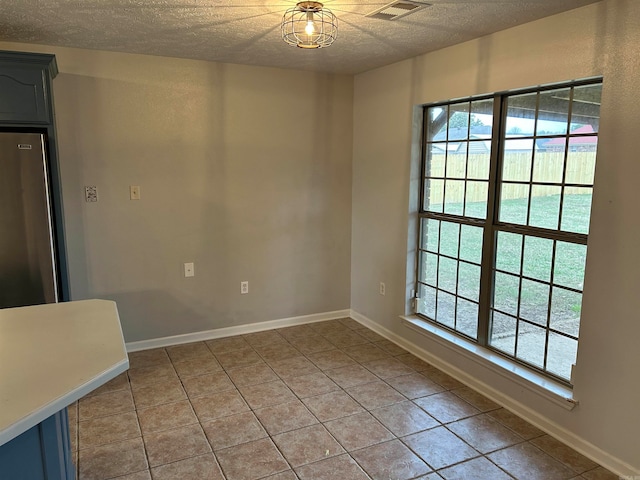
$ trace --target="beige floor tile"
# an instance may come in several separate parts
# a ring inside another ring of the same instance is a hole
[[[444,427],[436,427],[436,428],[412,435],[404,438],[403,441],[431,467],[436,470],[479,456],[479,453],[461,440]]]
[[[304,398],[319,395],[339,390],[341,388],[337,385],[323,373],[319,372],[306,375],[293,377],[285,380],[286,385],[299,397]]]
[[[294,347],[288,343],[281,344],[258,346],[253,347],[259,355],[266,361],[279,360],[299,356],[301,353]]]
[[[174,367],[178,375],[181,379],[222,371],[222,367],[216,359],[210,352],[207,357],[191,358],[178,362],[174,362]]]
[[[180,362],[200,358],[206,359],[211,357],[212,353],[204,342],[196,342],[166,347],[166,350],[171,360],[174,364]]]
[[[489,454],[488,458],[494,463],[511,475],[520,480],[555,480],[572,478],[575,475],[573,471],[539,449],[529,443],[524,443]]]
[[[270,439],[263,439],[239,445],[218,451],[216,455],[225,475],[227,480],[256,480],[281,472],[288,470],[289,466]]]
[[[315,333],[312,330],[312,335],[301,337],[290,338],[289,342],[303,354],[308,355],[308,354],[337,349],[336,347],[320,335]]]
[[[215,354],[216,358],[223,368],[227,370],[235,368],[245,367],[262,363],[264,363],[263,359],[252,349],[250,350],[234,350]]]
[[[193,398],[190,400],[192,405],[200,422],[203,422],[226,416],[244,412],[249,410],[249,408],[237,390],[230,390],[214,394]]]
[[[356,345],[344,348],[343,351],[357,362],[361,363],[388,358],[391,356],[388,353],[371,343]]]
[[[398,437],[405,436],[439,426],[438,422],[413,403],[406,401],[371,410],[371,414],[375,416],[382,424]]]
[[[252,412],[243,413],[224,417],[204,423],[202,426],[209,441],[214,451],[267,437],[268,435],[258,420]]]
[[[316,333],[324,336],[334,334],[343,334],[352,330],[338,321],[325,321],[311,324],[309,325]]]
[[[619,480],[620,478],[619,476],[602,467],[597,467],[597,468],[583,473],[582,478],[589,480]]]
[[[440,476],[447,480],[474,479],[507,480],[511,480],[512,478],[484,457],[479,457],[439,471]]]
[[[360,365],[354,364],[343,367],[327,370],[324,373],[336,383],[343,388],[347,388],[358,385],[379,381],[379,378]]]
[[[363,328],[363,325],[357,321],[351,318],[347,317],[348,318],[338,319],[339,323],[353,330],[357,330]]]
[[[348,330],[344,332],[331,333],[324,335],[327,340],[338,348],[342,348],[361,344],[370,343],[367,339],[360,335],[356,332],[352,330]]]
[[[493,410],[499,409],[500,405],[497,404],[491,400],[484,396],[478,392],[468,387],[456,388],[450,392],[455,394],[469,403],[475,407],[479,410],[483,412],[487,412]]]
[[[375,345],[377,346],[391,355],[394,356],[404,355],[408,353],[408,352],[399,346],[388,340],[384,339],[380,341],[375,341]]]
[[[138,472],[122,476],[116,477],[112,480],[152,480],[151,474],[149,470],[144,470]]]
[[[260,332],[244,335],[244,339],[253,347],[260,346],[266,346],[280,344],[287,344],[286,340],[275,330],[270,330],[266,331]]]
[[[363,363],[363,366],[382,379],[386,379],[403,375],[407,375],[415,372],[412,368],[402,363],[394,358],[390,357],[391,358],[382,359]]]
[[[130,386],[128,376],[126,372],[124,372],[86,395],[87,397],[116,391],[130,389]]]
[[[151,433],[172,429],[183,426],[198,423],[198,420],[188,400],[165,404],[153,407],[143,409],[139,409],[137,413],[143,435]]]
[[[157,349],[153,349],[128,353],[129,363],[130,368],[139,368],[155,366],[156,365],[169,364],[170,360],[164,348]]]
[[[181,381],[189,398],[193,398],[218,393],[229,390],[235,390],[235,386],[224,371],[193,377],[186,378]]]
[[[491,411],[487,414],[509,428],[526,440],[529,440],[544,435],[544,432],[509,411],[505,409],[498,409],[500,410]]]
[[[168,363],[169,364],[154,365],[154,366],[138,368],[130,368],[128,372],[129,377],[132,388],[144,387],[156,383],[170,382],[172,380],[179,380],[172,364]]]
[[[252,347],[247,342],[242,336],[235,336],[233,337],[229,337],[211,340],[205,342],[212,353],[216,354],[235,351],[253,351]]]
[[[98,417],[105,416],[132,411],[135,409],[131,391],[127,390],[122,390],[89,397],[85,397],[79,401],[79,419],[80,421]]]
[[[319,422],[299,400],[295,401],[276,405],[259,409],[254,411],[255,414],[270,435],[274,435],[318,423]]]
[[[443,387],[419,373],[415,372],[415,373],[385,379],[385,381],[395,389],[410,399],[414,399],[445,391]]]
[[[325,426],[329,431],[347,451],[353,451],[393,439],[395,437],[385,427],[368,412],[362,413],[326,422]]]
[[[459,420],[468,417],[480,414],[480,411],[465,401],[450,392],[445,392],[416,399],[413,401],[434,418],[442,423],[447,423]]]
[[[447,428],[474,448],[484,454],[523,442],[522,438],[487,415],[479,415],[454,422],[447,425]]]
[[[406,447],[403,443],[398,440],[375,445],[352,453],[353,457],[373,480],[406,480],[413,479],[418,476],[429,473],[432,469],[423,461]]]
[[[152,468],[153,480],[224,480],[220,467],[212,454],[207,454],[199,456],[193,457],[168,464]]]
[[[274,436],[273,440],[282,454],[292,467],[300,466],[340,454],[345,452],[344,450],[322,425],[317,424],[312,426],[307,427]]]
[[[298,355],[298,356],[272,361],[268,361],[270,367],[275,371],[277,375],[284,379],[292,378],[298,376],[306,375],[319,372],[320,370],[310,361],[306,357]]]
[[[263,480],[298,480],[298,476],[291,470],[288,470],[283,472],[272,475],[264,478]]]
[[[133,390],[133,396],[135,404],[137,408],[144,408],[185,399],[186,395],[182,386],[179,380],[175,379],[174,380],[164,381],[141,387],[135,387]]]
[[[350,365],[356,365],[356,362],[350,357],[340,350],[334,349],[336,350],[330,350],[308,354],[307,357],[319,368],[324,371],[326,370],[333,369]]]
[[[142,439],[137,438],[119,442],[113,443],[85,449],[79,451],[79,474],[80,480],[108,479],[141,471],[146,470],[148,466]]]
[[[378,381],[348,388],[346,392],[350,395],[364,407],[369,410],[391,404],[407,400],[406,398],[391,387],[382,381]]]
[[[355,461],[347,454],[327,459],[297,468],[295,470],[301,480],[334,480],[338,479],[361,480],[368,480],[369,478]]]
[[[240,392],[248,404],[254,409],[262,408],[268,406],[292,401],[296,399],[295,395],[291,391],[281,380],[255,385],[243,386],[239,387]]]
[[[134,438],[141,437],[141,432],[136,414],[134,411],[124,413],[90,419],[78,423],[78,448],[83,449],[110,443],[118,442]]]
[[[464,385],[460,382],[454,378],[440,370],[430,365],[424,370],[421,372],[428,378],[439,384],[448,390],[464,387]]]
[[[363,412],[365,410],[347,394],[343,391],[332,392],[303,399],[303,402],[320,421],[324,422],[338,418]]]
[[[277,332],[284,338],[291,343],[291,340],[294,339],[303,338],[317,335],[309,325],[297,325],[295,326],[287,327],[276,329]]]
[[[239,387],[249,385],[253,385],[275,381],[279,379],[273,370],[265,363],[253,365],[254,366],[232,369],[227,372],[234,384]]]
[[[406,354],[395,356],[395,358],[403,363],[408,366],[419,372],[423,371],[431,367],[428,363],[409,353]]]
[[[530,442],[539,448],[579,474],[598,468],[597,464],[549,435],[545,435],[534,439]]]
[[[209,453],[211,449],[200,426],[196,424],[144,435],[144,442],[150,466],[153,467],[170,463],[192,457]]]
[[[356,331],[356,332],[368,340],[368,341],[377,343],[381,341],[386,340],[384,337],[369,329],[363,326],[360,327],[353,330]]]

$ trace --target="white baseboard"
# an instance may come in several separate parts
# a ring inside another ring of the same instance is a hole
[[[273,320],[269,321],[241,325],[179,335],[126,343],[127,352],[132,352],[175,345],[239,335],[258,332],[291,326],[299,325],[348,317],[351,311],[347,309],[343,310]]]
[[[625,462],[611,455],[594,445],[555,423],[526,406],[505,395],[501,392],[469,375],[463,371],[380,325],[367,317],[351,309],[350,317],[384,337],[402,347],[417,357],[433,365],[507,409],[600,465],[623,478],[639,478],[640,472]]]

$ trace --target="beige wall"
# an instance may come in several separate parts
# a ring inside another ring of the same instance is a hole
[[[117,301],[127,342],[349,308],[352,123],[352,77],[134,55],[28,45],[2,44],[1,49],[56,53],[60,73],[54,85],[72,299],[107,298]],[[83,185],[98,185],[99,203],[84,203]],[[129,201],[129,185],[141,185],[141,201]],[[183,278],[183,262],[195,262],[195,278]],[[240,296],[240,281],[249,280],[250,294]]]
[[[637,155],[640,64],[640,1],[606,1],[356,76],[354,99],[354,157],[352,243],[352,308],[388,329],[517,401],[530,416],[555,424],[567,440],[572,438],[580,445],[591,444],[617,465],[626,463],[632,470],[640,470],[637,438],[640,431],[640,386],[638,370],[640,363],[640,294],[640,223],[638,219],[637,195],[640,166]],[[415,105],[485,93],[587,77],[604,74],[600,136],[580,338],[574,393],[580,404],[571,412],[547,401],[435,343],[402,327],[398,316],[405,312],[406,289],[413,274],[406,265],[408,247],[413,239],[406,235],[416,204],[410,202],[410,180],[417,173],[411,158],[413,109]],[[386,297],[378,294],[379,281],[386,281]]]

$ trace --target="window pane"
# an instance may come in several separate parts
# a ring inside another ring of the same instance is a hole
[[[438,273],[438,288],[442,289],[454,294],[456,293],[457,277],[457,261],[444,257],[440,257]]]
[[[464,212],[465,216],[470,217],[485,219],[487,214],[488,182],[467,181],[466,191],[465,210]]]
[[[519,278],[515,276],[502,273],[496,271],[495,276],[494,293],[493,300],[493,308],[509,314],[516,315],[518,306],[519,296]]]
[[[534,159],[533,178],[533,182],[557,183],[561,183],[563,178],[564,156],[564,138],[562,138],[563,144],[562,142],[561,150],[556,151],[536,152]]]
[[[483,239],[483,229],[480,227],[476,227],[468,225],[462,225],[461,228],[460,255],[460,259],[479,264],[481,264]]]
[[[424,210],[434,212],[442,212],[442,206],[444,195],[444,180],[428,179],[425,181],[424,204]]]
[[[549,285],[542,283],[524,279],[522,281],[520,312],[520,317],[540,325],[546,326],[549,301]]]
[[[479,301],[480,279],[480,266],[469,264],[464,262],[460,262],[459,267],[458,282],[459,280],[458,291],[458,295],[475,301]]]
[[[594,180],[596,155],[597,137],[583,137],[583,141],[586,138],[591,138],[595,140],[593,147],[595,148],[590,151],[586,150],[578,151],[570,151],[568,154],[567,160],[566,183],[592,185]]]
[[[529,277],[544,281],[550,281],[551,275],[551,269],[553,250],[553,240],[530,236],[525,236],[525,242],[523,268],[523,275]]]
[[[487,146],[485,142],[472,142],[470,145],[470,150],[468,158],[467,174],[467,178],[471,179],[488,180],[489,178],[490,162],[490,142]]]
[[[524,139],[520,140],[505,140],[505,149],[503,157],[502,176],[502,181],[508,181],[529,182],[531,179],[531,170],[533,154],[533,139]]]
[[[564,242],[557,242],[554,269],[554,284],[560,285],[580,290],[582,291],[585,272],[585,268],[587,245],[576,244]]]
[[[449,132],[449,141],[456,140],[463,140],[468,138],[469,120],[469,102],[454,104],[450,105]]]
[[[471,101],[471,137],[490,138],[492,132],[494,103],[493,99],[487,99],[483,100]]]
[[[422,257],[421,266],[421,280],[422,282],[432,286],[437,286],[438,262],[438,257],[436,254],[421,252],[421,259]]]
[[[537,98],[537,93],[531,93],[527,94],[509,96],[506,100],[508,106],[506,124],[506,133],[507,137],[522,136],[529,136],[533,134],[535,123],[535,118]]]
[[[498,349],[513,356],[515,353],[515,349],[516,327],[517,323],[515,318],[498,312],[493,312],[492,316],[491,333],[489,344],[493,347]]]
[[[549,337],[549,341],[547,357],[547,370],[557,375],[562,378],[569,380],[571,375],[571,367],[576,361],[578,341],[570,338],[550,332]]]
[[[466,164],[467,162],[466,149],[461,153],[454,153],[450,152],[447,157],[446,170],[446,178],[453,178],[464,179],[466,176]]]
[[[593,131],[597,133],[599,129],[600,108],[602,84],[595,84],[575,87],[573,92],[572,115],[571,120],[572,132],[579,128],[589,125]]]
[[[517,346],[516,357],[535,366],[542,368],[544,364],[544,355],[546,339],[546,329],[523,322],[519,322],[518,341]]]
[[[567,130],[569,106],[570,102],[570,88],[565,88],[561,89],[540,92],[539,103],[539,110],[536,135],[566,134]]]
[[[440,241],[440,254],[446,255],[457,258],[458,256],[458,245],[460,229],[460,224],[449,222],[441,222]]]
[[[437,302],[436,320],[440,323],[454,329],[455,313],[455,296],[438,290]]]
[[[446,147],[447,143],[437,143],[431,145],[429,152],[429,157],[426,166],[425,177],[444,177],[445,173]]]
[[[527,220],[529,189],[529,185],[521,184],[506,184],[502,186],[502,192],[499,209],[499,219],[501,222],[526,225]]]
[[[531,203],[529,221],[530,226],[555,230],[558,229],[560,209],[560,201],[561,187],[533,185],[531,193]]]
[[[447,107],[438,106],[436,107],[431,107],[427,109],[427,121],[428,141],[432,141],[437,139],[446,140],[447,122],[448,118]]]
[[[560,288],[554,287],[552,294],[551,316],[550,323],[551,328],[575,337],[577,338],[579,333],[580,321],[582,298],[582,294]]]
[[[419,298],[417,304],[417,309],[418,313],[422,314],[432,319],[435,319],[436,295],[436,289],[419,284],[419,293],[418,291]]]
[[[441,223],[437,220],[431,219],[422,219],[421,226],[422,224],[421,236],[422,234],[421,244],[421,248],[433,252],[438,252],[439,224]]]
[[[445,187],[445,200],[444,213],[456,215],[463,215],[463,203],[465,182],[461,180],[446,180]]]
[[[567,187],[565,191],[563,206],[561,225],[561,230],[563,231],[588,234],[589,229],[592,194],[592,188],[574,187]]]
[[[516,274],[520,273],[522,253],[522,248],[523,236],[518,234],[503,232],[498,232],[497,239],[497,247],[495,263],[497,269]]]
[[[472,338],[477,339],[478,306],[479,304],[458,298],[456,324],[456,330]]]

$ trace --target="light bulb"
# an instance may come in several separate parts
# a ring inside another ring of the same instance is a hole
[[[314,34],[316,30],[313,18],[313,12],[307,12],[307,23],[305,29],[305,33],[310,36]]]

